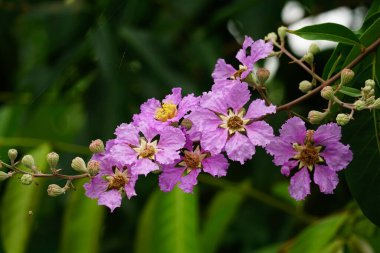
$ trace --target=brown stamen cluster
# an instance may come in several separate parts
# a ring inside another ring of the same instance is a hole
[[[227,122],[227,127],[232,130],[237,131],[243,127],[244,123],[242,119],[238,116],[232,116],[234,117],[230,117]]]

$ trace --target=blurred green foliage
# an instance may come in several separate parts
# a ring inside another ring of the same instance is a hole
[[[114,128],[123,122],[129,122],[141,103],[152,97],[161,99],[175,86],[183,87],[184,92],[198,95],[212,87],[211,73],[218,57],[236,63],[234,56],[245,33],[257,40],[281,25],[281,11],[286,1],[222,0],[171,1],[167,0],[150,1],[146,0],[48,1],[0,1],[0,159],[5,161],[8,148],[16,148],[23,154],[34,152],[41,167],[44,162],[44,153],[53,150],[61,154],[61,168],[68,168],[72,158],[77,155],[89,155],[86,147],[92,139],[101,138],[105,140],[113,137]],[[19,185],[16,178],[0,184],[1,235],[0,252],[12,253],[25,252],[59,252],[64,253],[105,252],[245,252],[286,252],[290,248],[295,252],[321,252],[316,249],[339,247],[342,241],[354,244],[364,241],[379,251],[379,230],[367,220],[353,203],[343,175],[335,195],[323,195],[315,191],[304,203],[297,203],[290,198],[287,192],[288,179],[284,178],[264,150],[258,150],[252,161],[243,166],[233,163],[226,181],[218,181],[206,176],[201,178],[195,194],[187,195],[177,191],[169,194],[157,193],[157,178],[151,175],[137,182],[137,197],[127,201],[113,213],[84,196],[80,181],[76,190],[58,198],[51,198],[44,194],[47,181],[29,186]],[[276,95],[271,99],[287,101],[300,95],[296,84],[308,76],[295,66],[287,64],[286,59],[281,59],[281,67],[269,86]],[[307,1],[302,3],[310,16],[343,5],[348,1]],[[274,128],[278,128],[286,117],[285,113],[269,119]],[[320,72],[332,51],[317,56]],[[304,112],[321,101],[314,99],[298,110]],[[348,4],[352,7],[368,3],[352,0]],[[312,251],[304,251],[311,247],[317,247]],[[64,184],[59,179],[53,183]]]

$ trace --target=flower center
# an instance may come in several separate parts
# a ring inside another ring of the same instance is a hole
[[[170,119],[174,118],[177,114],[177,107],[175,104],[171,103],[163,103],[161,108],[157,108],[155,114],[155,119],[161,121],[161,122],[165,122]]]
[[[122,172],[117,168],[116,167],[114,175],[107,177],[108,183],[108,190],[114,189],[118,190],[123,189],[124,185],[128,183],[130,179],[130,175],[127,173],[127,169],[126,168],[124,172]]]
[[[322,157],[321,158],[319,154],[322,148],[322,146],[314,146],[313,139],[314,130],[308,130],[305,137],[305,143],[304,145],[300,145],[296,143],[292,145],[294,149],[298,153],[293,157],[296,159],[300,161],[299,168],[301,168],[305,166],[307,166],[310,171],[312,170],[314,165],[316,164],[324,161]]]
[[[152,160],[154,159],[154,155],[158,152],[157,147],[157,140],[156,140],[152,142],[147,142],[147,141],[144,137],[140,137],[140,147],[138,147],[132,148],[138,153],[138,157],[139,159],[143,158],[147,158]]]
[[[229,118],[227,122],[227,127],[232,130],[234,131],[238,131],[242,128],[244,124],[242,119],[238,116],[233,116]]]
[[[235,80],[240,79],[243,72],[247,70],[247,67],[242,65],[240,65],[239,68],[240,69],[236,71],[230,78],[231,80]]]
[[[235,114],[230,108],[228,111],[228,115],[218,115],[219,117],[223,122],[219,127],[227,129],[231,135],[238,131],[238,132],[242,132],[245,131],[245,126],[249,121],[249,119],[244,119],[243,117],[245,114],[245,110],[243,107],[242,110],[241,108],[237,114]]]
[[[184,152],[185,156],[184,155],[183,160],[188,168],[193,168],[200,167],[201,163],[200,165],[201,160],[199,154],[193,153],[195,152],[186,151]]]

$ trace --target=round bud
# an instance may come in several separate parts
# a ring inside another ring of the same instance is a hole
[[[321,91],[321,95],[324,99],[329,100],[334,100],[334,91],[332,87],[331,86],[328,86],[324,87]]]
[[[369,79],[365,81],[365,86],[370,86],[368,87],[374,88],[375,86],[375,81],[371,79]]]
[[[8,152],[8,156],[11,161],[14,162],[17,157],[18,153],[19,152],[15,149],[9,149]]]
[[[47,154],[47,161],[50,167],[51,168],[55,169],[58,163],[59,159],[59,155],[57,153],[53,152]]]
[[[355,101],[354,106],[355,109],[359,111],[360,111],[366,108],[366,104],[365,101],[360,100],[356,100],[358,101]]]
[[[260,84],[264,84],[268,79],[270,75],[270,71],[267,69],[263,68],[259,68],[256,72],[256,76]]]
[[[341,85],[345,85],[352,81],[355,75],[355,74],[352,70],[348,69],[343,69],[341,73]]]
[[[288,29],[286,28],[288,27],[282,26],[278,28],[277,32],[279,36],[281,41],[283,41],[285,39],[287,32]]]
[[[370,86],[365,86],[361,88],[361,89],[364,94],[368,94],[374,89]]]
[[[299,85],[299,90],[304,93],[306,93],[312,89],[312,83],[306,80],[304,80],[300,82]]]
[[[375,103],[376,99],[375,101],[375,96],[371,96],[365,100],[365,102],[366,106],[370,106]]]
[[[185,127],[186,130],[190,130],[192,128],[193,124],[191,120],[185,118],[185,119],[182,120],[181,125],[181,126]]]
[[[314,55],[318,54],[320,52],[320,48],[319,47],[316,43],[313,43],[309,46],[308,51],[308,52]]]
[[[82,173],[88,173],[88,169],[87,168],[84,160],[80,157],[77,157],[72,160],[71,167],[76,171]]]
[[[66,189],[56,184],[50,184],[47,189],[47,191],[48,195],[52,197],[56,197],[65,193],[66,191]]]
[[[347,124],[350,120],[350,116],[347,114],[341,113],[337,115],[336,120],[337,124],[342,126]]]
[[[311,53],[307,53],[302,57],[302,61],[303,60],[311,66],[313,65],[314,61],[314,55]]]
[[[90,151],[95,154],[98,153],[99,153],[103,152],[105,148],[104,145],[103,141],[99,139],[95,139],[97,140],[92,141],[90,145],[89,146]]]
[[[29,174],[23,174],[20,180],[22,184],[26,185],[30,185],[31,184],[33,180],[33,176]]]
[[[380,98],[377,98],[371,106],[371,108],[376,109],[380,109]]]
[[[10,176],[11,178],[11,174],[9,174],[3,171],[0,171],[0,182],[5,180],[9,178]]]
[[[311,124],[317,124],[321,122],[325,117],[327,114],[325,111],[324,113],[319,111],[313,110],[308,113],[308,120],[309,120]]]
[[[23,165],[31,169],[35,167],[35,164],[33,156],[29,155],[25,155],[22,159],[21,162]]]
[[[91,176],[96,176],[99,172],[100,168],[100,164],[99,162],[94,160],[90,160],[87,164],[88,171]]]
[[[278,37],[277,38],[277,34],[273,32],[269,33],[265,38],[265,40],[270,40],[268,41],[276,42]]]

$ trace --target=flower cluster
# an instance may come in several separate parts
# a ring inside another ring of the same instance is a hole
[[[271,126],[263,120],[265,116],[276,113],[276,107],[259,98],[252,101],[248,83],[255,82],[254,65],[258,60],[266,58],[273,50],[272,43],[261,40],[255,41],[246,36],[242,47],[235,56],[241,64],[237,69],[219,58],[212,74],[214,81],[211,91],[205,92],[200,96],[190,95],[182,96],[181,88],[175,88],[162,101],[152,98],[141,105],[139,114],[135,114],[131,123],[123,123],[117,127],[115,133],[116,137],[106,143],[104,151],[94,155],[90,161],[92,166],[98,168],[99,172],[84,186],[88,197],[98,199],[98,204],[108,206],[112,211],[121,205],[122,196],[124,192],[128,198],[136,195],[134,187],[139,176],[154,173],[159,174],[159,186],[162,191],[171,191],[177,183],[184,192],[191,193],[201,171],[216,177],[226,176],[230,161],[237,161],[243,164],[254,156],[257,145],[265,149],[275,157],[274,164],[282,166],[281,172],[288,177],[298,164],[300,169],[291,179],[290,193],[296,199],[302,199],[310,192],[309,185],[310,181],[309,172],[314,171],[314,181],[319,185],[322,192],[331,193],[338,183],[336,172],[346,167],[353,157],[349,148],[340,143],[340,128],[335,124],[322,126],[314,132],[306,130],[304,123],[298,118],[292,118],[282,127],[280,137],[275,137]],[[338,159],[344,155],[344,160]]]

